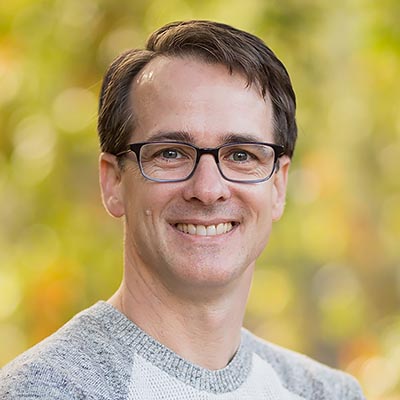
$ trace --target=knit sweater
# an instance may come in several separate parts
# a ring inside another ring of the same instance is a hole
[[[243,328],[240,347],[228,365],[221,370],[209,370],[193,364],[178,355],[147,334],[107,302],[99,302],[77,315],[58,331],[12,361],[0,371],[0,399],[83,399],[92,400],[152,399],[157,400],[188,399],[253,400],[257,399],[272,400],[360,400],[364,398],[357,382],[347,374],[330,368],[299,354],[261,340]]]

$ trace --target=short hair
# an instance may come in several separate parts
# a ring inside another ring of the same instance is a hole
[[[286,68],[269,47],[259,38],[251,34],[222,23],[200,20],[172,22],[162,27],[149,36],[145,49],[132,49],[124,52],[113,61],[105,75],[101,89],[99,105],[98,130],[102,151],[114,154],[125,150],[135,125],[135,118],[130,99],[131,85],[135,77],[150,61],[159,56],[174,57],[191,57],[210,64],[221,64],[226,66],[230,73],[236,72],[245,77],[248,85],[256,85],[260,90],[260,94],[264,97],[269,94],[273,108],[274,140],[285,147],[285,154],[292,158],[297,136],[297,128],[295,116],[296,106],[295,94]]]

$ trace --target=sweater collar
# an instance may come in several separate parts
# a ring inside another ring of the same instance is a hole
[[[149,335],[124,315],[107,302],[101,301],[92,306],[93,315],[106,332],[122,346],[124,356],[132,360],[134,356],[139,356],[179,380],[200,390],[206,390],[215,393],[226,393],[237,389],[248,377],[251,367],[251,354],[246,345],[247,339],[246,331],[242,330],[241,343],[237,351],[227,366],[218,370],[211,370],[201,367],[186,360]]]

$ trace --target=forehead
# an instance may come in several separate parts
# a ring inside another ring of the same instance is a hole
[[[133,82],[131,90],[131,101],[135,123],[134,137],[135,141],[148,139],[151,135],[166,131],[183,131],[202,137],[206,134],[216,136],[230,134],[237,134],[256,135],[260,141],[272,140],[272,106],[269,96],[263,97],[258,87],[248,86],[245,77],[235,72],[231,74],[224,65],[216,64],[210,64],[191,58],[163,57],[157,57],[148,64],[138,75]]]

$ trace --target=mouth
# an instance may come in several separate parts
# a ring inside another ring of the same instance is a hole
[[[179,231],[190,235],[207,236],[213,236],[225,234],[231,231],[238,224],[235,222],[227,222],[223,223],[209,225],[178,223],[173,226]]]

